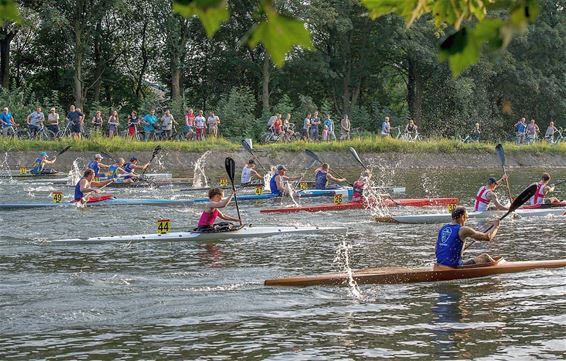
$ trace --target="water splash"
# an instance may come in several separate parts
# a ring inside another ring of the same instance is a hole
[[[425,193],[428,198],[432,198],[437,197],[439,193],[438,190],[438,182],[437,178],[433,177],[430,177],[427,173],[423,173],[420,177],[422,186]]]
[[[194,166],[193,185],[194,188],[208,187],[208,180],[204,170],[206,162],[206,158],[212,151],[206,151],[202,156],[197,159]]]
[[[1,170],[7,174],[9,178],[8,177],[8,182],[11,183],[14,181],[10,169],[8,162],[8,152],[5,152],[5,154],[4,159],[2,163],[0,163],[0,170]]]
[[[356,282],[353,278],[352,270],[350,266],[350,252],[353,246],[345,241],[343,241],[338,247],[336,251],[336,255],[333,262],[344,272],[348,275],[348,289],[351,295],[358,300],[363,301],[365,298]]]
[[[71,185],[75,185],[80,179],[82,176],[84,168],[85,170],[84,159],[79,157],[74,160],[72,164],[72,167],[68,174],[69,179],[68,184]]]

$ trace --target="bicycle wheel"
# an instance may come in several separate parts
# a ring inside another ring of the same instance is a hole
[[[272,137],[272,133],[271,133],[265,132],[267,133],[262,134],[260,138],[260,143],[262,144],[266,144],[271,142]]]
[[[18,129],[15,134],[18,139],[31,139],[30,135],[28,131],[23,129]]]

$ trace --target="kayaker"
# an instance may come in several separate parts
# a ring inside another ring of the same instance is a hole
[[[124,164],[123,168],[128,175],[125,176],[124,179],[130,179],[133,177],[141,177],[141,175],[135,174],[135,170],[144,170],[149,166],[149,162],[142,166],[138,164],[139,160],[135,157],[131,157],[129,162]]]
[[[373,205],[377,204],[377,196],[383,201],[387,199],[393,200],[389,193],[383,193],[378,195],[371,195],[364,197],[364,193],[368,186],[369,180],[371,176],[371,172],[368,170],[364,170],[361,174],[359,178],[353,184],[353,189],[352,202],[362,202],[366,201],[366,197],[368,198],[367,201],[369,205]]]
[[[276,167],[276,173],[272,177],[270,181],[270,187],[271,193],[276,195],[281,196],[288,194],[289,192],[285,185],[285,181],[293,180],[297,180],[301,177],[296,176],[292,177],[285,175],[287,168],[281,164]]]
[[[93,169],[89,168],[84,173],[82,178],[77,183],[75,187],[75,191],[74,198],[75,202],[88,202],[91,197],[90,193],[97,193],[100,191],[98,187],[102,187],[114,181],[113,180],[97,181],[99,182],[93,181],[95,177],[95,173]]]
[[[494,191],[502,181],[506,180],[508,176],[503,175],[499,181],[493,177],[489,177],[487,183],[479,189],[475,200],[474,211],[478,211],[482,212],[488,210],[488,206],[492,201],[497,210],[508,210],[508,207],[506,207],[500,203],[497,196]]]
[[[107,174],[101,173],[101,169],[109,169],[108,165],[102,163],[103,158],[101,154],[96,154],[93,160],[88,163],[87,168],[91,169],[94,171],[95,177],[103,178],[107,176],[105,175]]]
[[[263,180],[263,178],[256,170],[256,165],[254,159],[250,159],[247,164],[243,167],[241,177],[241,185],[251,184],[253,178],[254,179]]]
[[[29,172],[34,175],[47,174],[55,173],[56,171],[52,169],[46,168],[45,169],[45,165],[52,164],[54,164],[57,158],[56,155],[53,160],[48,160],[48,156],[47,152],[44,151],[40,153],[39,157],[35,159],[33,164]]]
[[[218,208],[225,208],[231,201],[235,195],[235,191],[227,198],[223,199],[224,193],[222,189],[218,188],[214,188],[209,190],[208,196],[210,201],[206,203],[205,208],[199,220],[198,224],[197,231],[212,231],[217,230],[214,223],[217,218],[229,221],[237,221],[241,223],[240,219],[224,215]]]
[[[323,163],[320,167],[315,170],[315,189],[322,189],[322,190],[330,188],[336,188],[340,185],[334,185],[330,187],[327,186],[329,179],[337,183],[341,182],[345,182],[347,180],[344,178],[337,178],[330,174],[329,169],[330,169],[329,164]]]
[[[542,175],[541,180],[537,183],[537,189],[535,194],[530,200],[530,205],[546,204],[550,204],[555,203],[560,201],[556,197],[547,197],[549,193],[554,192],[554,186],[549,186],[549,182],[551,178],[549,174],[545,172]]]
[[[110,178],[114,179],[115,180],[121,176],[119,175],[127,174],[128,179],[125,176],[122,183],[130,183],[134,181],[134,177],[139,177],[139,175],[137,174],[132,174],[124,169],[125,162],[124,158],[118,158],[118,160],[113,164],[109,166],[109,172],[111,173]]]
[[[480,241],[492,241],[496,235],[499,228],[499,220],[496,220],[493,225],[485,232],[477,231],[465,225],[468,218],[467,209],[462,206],[457,206],[452,213],[452,223],[443,225],[438,234],[435,253],[436,253],[436,263],[435,267],[442,266],[450,267],[454,268],[466,265],[476,265],[495,262],[489,254],[485,253],[463,261],[462,255],[465,248],[466,238],[470,238]]]

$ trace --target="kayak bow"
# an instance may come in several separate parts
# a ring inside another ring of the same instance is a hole
[[[94,202],[89,202],[83,205],[86,207],[99,206],[176,206],[189,206],[193,204],[191,200],[180,200],[158,199],[128,199],[115,198]],[[54,202],[28,202],[0,203],[0,210],[18,210],[23,209],[46,208],[77,207],[76,202],[67,202],[58,203]]]

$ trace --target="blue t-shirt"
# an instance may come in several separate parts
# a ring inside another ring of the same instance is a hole
[[[274,174],[276,175],[273,175],[270,181],[270,189],[272,194],[276,194],[276,195],[280,196],[283,194],[278,190],[277,185],[276,178],[278,175],[279,174]]]
[[[527,125],[525,124],[521,122],[521,123],[516,124],[515,128],[518,133],[525,133]]]
[[[438,234],[436,246],[436,263],[452,267],[457,267],[463,265],[462,256],[462,250],[464,242],[459,238],[459,231],[461,227],[459,224],[445,224],[440,230]]]
[[[323,190],[326,189],[327,183],[327,175],[328,173],[321,170],[319,170],[315,175],[315,189],[319,189]]]
[[[75,125],[79,125],[81,116],[83,116],[83,113],[76,111],[72,111],[74,112],[69,112],[67,115],[68,120],[69,118],[70,123],[72,123]]]
[[[2,112],[0,115],[0,119],[2,123],[2,128],[7,128],[11,126],[13,126],[13,117],[11,113],[9,111],[8,113]]]
[[[332,120],[330,119],[325,119],[324,124],[324,126],[327,126],[329,132],[333,132],[334,130],[334,124]]]
[[[155,115],[147,114],[144,117],[144,121],[150,124],[144,124],[143,127],[144,131],[149,132],[151,132],[155,130],[155,125],[157,122],[157,118]]]
[[[85,178],[81,178],[77,183],[75,187],[74,197],[75,201],[77,201],[81,200],[84,196],[83,192],[80,189],[80,181]]]

